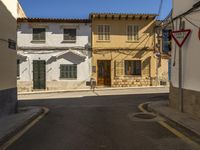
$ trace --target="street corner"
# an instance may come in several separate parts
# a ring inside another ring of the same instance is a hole
[[[200,136],[200,129],[199,125],[200,123],[200,119],[191,115],[188,113],[183,113],[170,107],[168,101],[156,101],[158,102],[153,102],[149,103],[148,107],[148,111],[149,110],[165,118],[165,119],[170,121],[178,125],[195,134],[198,136]]]
[[[33,106],[29,107],[22,107],[18,109],[18,113],[9,116],[4,118],[0,119],[0,127],[1,125],[0,134],[0,148],[1,150],[5,150],[6,149],[22,136],[24,134],[32,127],[38,122],[46,115],[48,114],[49,110],[49,109],[45,107],[40,107]]]

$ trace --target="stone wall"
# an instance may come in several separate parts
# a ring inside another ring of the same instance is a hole
[[[150,78],[134,77],[115,77],[113,83],[112,82],[112,87],[133,87],[148,86],[156,86],[156,80],[154,78]]]
[[[199,91],[195,91],[186,89],[183,89],[183,107],[184,113],[188,113],[195,116],[196,117],[200,118],[200,93]],[[180,110],[181,102],[180,104],[179,95],[179,89],[175,87],[174,88],[171,84],[170,93],[170,107],[171,107],[177,110]]]

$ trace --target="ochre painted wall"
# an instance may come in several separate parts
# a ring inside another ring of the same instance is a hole
[[[155,25],[155,20],[149,19],[150,20],[142,19],[129,19],[127,20],[123,18],[119,20],[118,18],[113,19],[109,18],[107,19],[103,18],[97,19],[99,18],[96,18],[92,20],[92,45],[93,49],[98,48],[128,48],[139,49],[145,47],[149,47],[149,49],[154,49],[154,33],[153,29]],[[110,25],[110,41],[99,41],[98,39],[97,26],[100,24]],[[136,41],[128,41],[127,38],[127,26],[130,25],[138,25],[139,27],[139,41],[135,42]]]
[[[155,85],[157,82],[151,83],[152,79],[155,81],[156,75],[156,58],[154,54],[154,50],[155,44],[154,45],[155,38],[154,33],[155,19],[129,19],[121,18],[120,21],[118,17],[113,19],[111,18],[104,19],[106,18],[93,18],[92,23],[92,47],[93,53],[92,62],[93,68],[96,68],[96,71],[93,70],[92,77],[97,80],[98,67],[97,66],[97,60],[111,60],[111,86],[118,86],[119,81],[122,87],[129,86],[133,86],[137,85],[140,86],[144,85],[146,86],[151,85]],[[123,64],[123,72],[121,76],[117,76],[116,73],[115,62],[123,62],[126,60],[141,60],[142,64],[142,76],[125,76],[124,63]],[[99,41],[98,38],[97,27],[102,24],[110,25],[110,41]],[[139,41],[131,41],[131,42],[127,40],[127,25],[139,25]],[[136,81],[141,82],[143,83],[136,83]]]

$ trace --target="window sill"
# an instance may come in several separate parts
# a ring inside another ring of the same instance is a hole
[[[31,43],[46,43],[46,41],[44,40],[32,40]]]
[[[126,43],[139,43],[139,41],[126,41]]]
[[[77,78],[58,78],[61,80],[72,80],[70,81],[74,80],[77,80]]]
[[[76,43],[76,40],[64,40],[60,43]]]
[[[142,77],[142,75],[124,75],[124,77]]]
[[[112,41],[108,40],[98,40],[95,42],[104,43],[110,43]]]

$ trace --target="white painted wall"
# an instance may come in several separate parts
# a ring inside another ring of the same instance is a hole
[[[200,68],[199,70],[200,62],[200,58],[199,60],[200,52],[200,41],[198,37],[198,35],[199,29],[190,24],[189,22],[184,19],[185,23],[185,29],[189,29],[193,30],[190,36],[185,43],[182,49],[183,53],[183,88],[196,91],[200,91]],[[178,51],[179,49],[173,41],[172,54],[172,84],[174,87],[178,87],[178,77],[179,63],[178,65],[179,58],[178,54],[180,53]],[[200,0],[173,0],[173,9],[174,7],[173,17],[175,17],[191,8],[195,3],[199,1]],[[200,26],[200,16],[199,12],[185,16],[191,21],[199,26]],[[175,26],[175,30],[178,30],[179,24],[179,20],[178,20],[174,22]],[[174,58],[175,60],[175,66],[173,66]],[[176,51],[176,59],[175,56],[175,49]]]
[[[32,64],[33,60],[45,60],[47,64],[46,65],[46,80],[49,81],[68,81],[60,78],[60,64],[72,64],[74,63],[64,57],[56,60],[57,61],[49,62],[49,61],[52,57],[52,55],[55,56],[60,54],[64,51],[53,51],[49,50],[43,51],[38,52],[34,50],[30,50],[28,51],[18,51],[18,54],[20,54],[27,57],[23,60],[24,59],[21,59],[20,70],[20,76],[19,81],[32,81],[33,79],[33,66]],[[85,58],[85,60],[82,58],[79,59],[82,61],[73,61],[76,63],[77,62],[77,69],[78,73],[77,74],[77,79],[74,81],[81,81],[90,80],[90,74],[91,70],[90,66],[91,58],[90,59],[87,55]],[[79,58],[79,56],[75,56],[73,57]],[[70,81],[72,81],[73,80],[68,80]]]
[[[87,45],[90,40],[91,34],[90,24],[86,24],[82,23],[78,24],[60,23],[38,23],[38,24],[34,26],[34,23],[30,24],[26,23],[19,23],[18,36],[18,46],[21,47],[64,47],[76,47],[78,46],[85,47],[86,43]],[[37,29],[37,25],[40,27],[45,27],[46,29],[46,42],[44,43],[32,43],[32,28],[36,27]],[[71,28],[69,27],[77,28],[77,38],[76,43],[63,43],[63,29],[66,28]]]
[[[1,69],[0,78],[0,90],[2,90],[16,87],[16,50],[9,49],[8,46],[8,39],[12,39],[12,40],[16,41],[16,29],[17,23],[16,25],[17,9],[17,0],[1,0],[0,3],[0,48],[0,71]]]
[[[29,86],[33,79],[33,66],[32,64],[33,60],[45,60],[47,64],[46,65],[46,73],[47,89],[52,88],[56,89],[56,85],[58,90],[62,89],[73,88],[84,88],[81,86],[86,86],[85,82],[90,80],[91,74],[91,53],[86,47],[89,43],[91,35],[91,31],[90,24],[78,23],[79,24],[59,23],[53,23],[39,24],[39,26],[46,26],[46,42],[41,44],[42,43],[32,43],[32,28],[36,24],[23,23],[19,24],[18,32],[17,37],[18,35],[18,48],[19,46],[18,54],[22,55],[25,58],[21,58],[20,71],[20,77],[18,80],[18,86]],[[60,79],[60,64],[77,64],[77,79],[74,80]],[[77,32],[76,43],[63,43],[63,26],[68,27],[77,27]],[[54,61],[50,61],[52,57],[63,53],[68,51],[68,49],[72,49],[75,53],[79,53],[86,57],[84,58],[79,56],[72,53],[68,53],[63,57],[58,58]],[[36,50],[33,48],[40,48],[43,50]],[[25,50],[20,50],[21,48],[25,48]],[[51,50],[52,46],[55,50]],[[61,47],[64,50],[59,50]],[[84,50],[79,50],[80,47]]]

